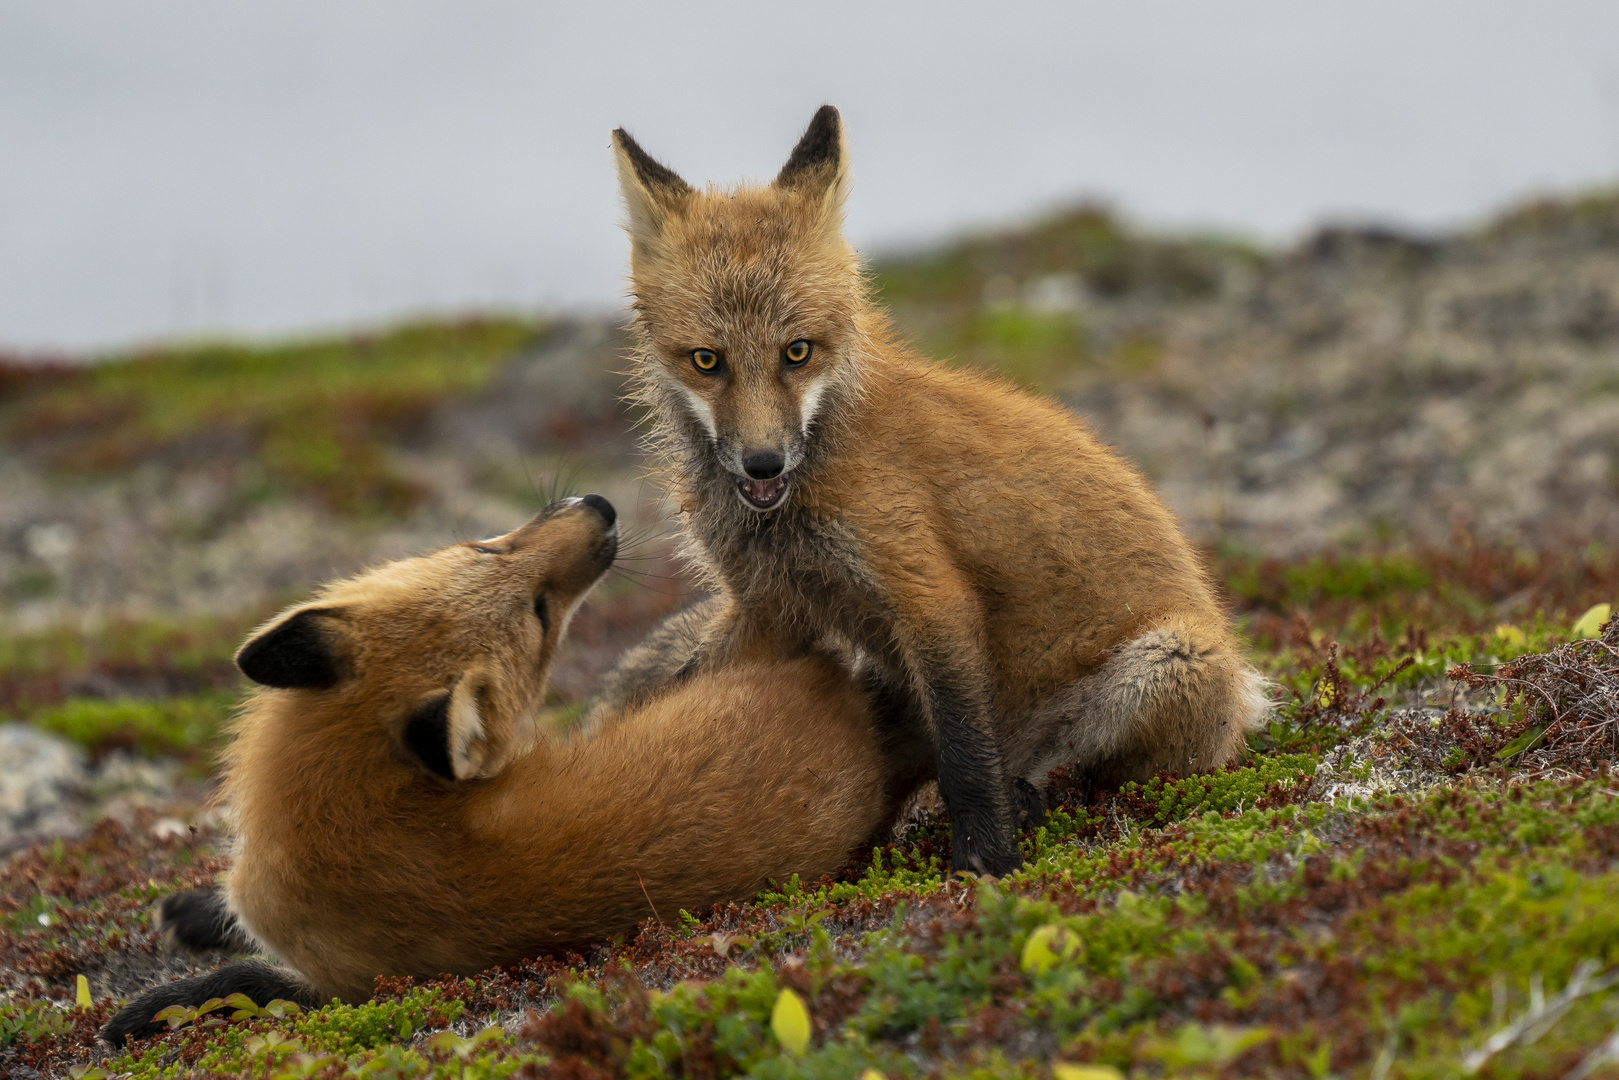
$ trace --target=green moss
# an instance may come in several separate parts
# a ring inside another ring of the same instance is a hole
[[[189,697],[153,700],[127,699],[109,700],[82,698],[32,712],[25,717],[32,725],[96,751],[117,747],[148,755],[194,756],[219,746],[224,723],[239,695],[222,691]]]
[[[1086,351],[1082,328],[1072,315],[1035,312],[1017,306],[984,311],[967,326],[949,351],[971,357],[974,363],[998,372],[1025,387],[1040,390],[1049,390],[1055,373],[1083,362]]]
[[[64,1035],[71,1027],[71,1016],[65,1011],[47,1003],[0,1001],[0,1050],[19,1041],[37,1041],[48,1037]]]
[[[189,1065],[174,1064],[170,1048],[159,1044],[139,1054],[116,1057],[107,1064],[110,1072],[129,1075],[132,1080],[163,1080],[208,1070],[235,1075],[262,1071],[269,1067],[298,1068],[326,1059],[354,1070],[380,1059],[381,1067],[366,1072],[410,1076],[457,1076],[457,1071],[437,1071],[430,1056],[396,1045],[410,1043],[419,1033],[446,1028],[457,1020],[465,1007],[460,1001],[446,1000],[439,989],[414,990],[399,1001],[376,1001],[353,1007],[336,1003],[283,1021],[263,1020],[250,1023],[222,1023],[214,1029],[184,1029],[181,1038],[203,1039],[207,1047],[198,1059]],[[499,1063],[486,1060],[473,1076],[504,1076],[518,1068],[522,1061]]]
[[[1168,780],[1157,776],[1144,784],[1128,783],[1120,790],[1125,804],[1135,808],[1138,817],[1147,825],[1162,826],[1194,816],[1237,812],[1302,786],[1315,773],[1316,759],[1305,755],[1279,755],[1260,759],[1254,766]]]
[[[543,324],[513,319],[404,325],[379,334],[274,345],[203,344],[110,358],[72,376],[45,384],[0,414],[0,431],[23,446],[41,446],[59,471],[82,474],[113,474],[166,455],[194,455],[218,446],[230,447],[230,459],[252,463],[236,477],[244,501],[289,495],[312,496],[341,512],[395,512],[410,505],[416,494],[408,478],[394,470],[385,451],[388,440],[415,431],[438,401],[483,387],[498,367],[542,333]]]
[[[226,665],[235,677],[231,658],[247,629],[269,614],[269,610],[233,616],[205,615],[189,618],[116,619],[98,623],[88,628],[60,626],[24,633],[0,632],[0,672],[7,675],[44,674],[63,671],[84,671],[99,667],[121,673],[135,670],[202,675]]]

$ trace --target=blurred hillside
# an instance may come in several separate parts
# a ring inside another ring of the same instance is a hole
[[[1441,541],[1454,530],[1533,543],[1612,532],[1619,507],[1619,192],[1524,206],[1461,236],[1418,238],[1372,229],[1326,229],[1292,251],[1270,254],[1216,240],[1141,237],[1101,210],[1083,207],[1018,232],[988,236],[878,266],[877,279],[902,328],[933,354],[996,369],[1062,399],[1147,472],[1194,532],[1208,539],[1292,553],[1348,539],[1390,535]]]
[[[1146,472],[1198,536],[1259,550],[1293,552],[1370,535],[1443,540],[1454,529],[1533,543],[1612,530],[1619,477],[1619,193],[1524,206],[1461,236],[1416,239],[1378,230],[1327,229],[1290,252],[1268,253],[1221,240],[1142,236],[1099,208],[1079,208],[1026,228],[877,263],[874,280],[902,330],[929,354],[990,369],[1064,400]],[[221,345],[156,350],[85,365],[0,362],[0,611],[30,624],[71,612],[234,610],[355,565],[450,537],[503,529],[565,473],[648,505],[647,520],[661,519],[654,492],[641,490],[629,420],[616,401],[625,345],[614,324],[491,321],[416,325],[345,339],[260,347]]]
[[[1142,235],[1102,209],[1081,207],[1028,227],[877,262],[873,280],[902,330],[931,355],[991,370],[1066,402],[1147,473],[1198,537],[1224,551],[1227,589],[1243,598],[1261,557],[1418,545],[1465,563],[1451,538],[1491,545],[1489,580],[1516,580],[1511,551],[1578,553],[1619,526],[1619,194],[1524,206],[1463,235],[1419,239],[1372,230],[1328,229],[1293,250],[1271,253],[1216,239]],[[493,319],[414,324],[350,337],[266,345],[196,344],[74,363],[0,359],[0,718],[88,702],[181,702],[168,710],[62,715],[60,730],[119,729],[121,745],[188,745],[239,689],[230,654],[249,626],[321,581],[387,558],[507,530],[561,491],[599,490],[618,504],[634,534],[622,571],[581,618],[556,674],[557,701],[577,701],[618,651],[686,593],[666,546],[668,508],[644,476],[631,417],[619,401],[627,344],[615,321]],[[1250,630],[1280,640],[1288,609],[1273,604]],[[1473,621],[1515,614],[1508,607],[1476,610]],[[1479,603],[1502,605],[1490,585]]]

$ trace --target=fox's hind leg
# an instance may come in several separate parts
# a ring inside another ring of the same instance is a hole
[[[1262,678],[1241,656],[1227,629],[1196,620],[1172,618],[1118,647],[1100,668],[1043,707],[1009,742],[1025,749],[1013,772],[1044,791],[1050,769],[1071,764],[1093,784],[1105,788],[1129,781],[1144,781],[1163,770],[1183,775],[1218,768],[1241,757],[1247,733],[1261,725],[1269,709]]]

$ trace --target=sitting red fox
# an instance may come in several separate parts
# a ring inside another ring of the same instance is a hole
[[[1072,760],[1102,783],[1210,769],[1235,759],[1267,708],[1260,677],[1246,663],[1199,563],[1168,510],[1139,475],[1063,408],[997,381],[928,363],[895,340],[840,229],[850,170],[839,113],[825,105],[769,185],[696,191],[619,130],[613,133],[620,186],[628,209],[640,396],[657,417],[653,445],[664,454],[683,513],[689,557],[721,595],[708,609],[684,615],[609,680],[609,699],[626,700],[676,675],[829,646],[859,656],[936,743],[937,778],[953,824],[953,868],[1002,874],[1019,866],[1012,802],[1044,787],[1049,769]],[[696,637],[681,664],[666,654],[684,632]]]
[[[261,1004],[278,997],[309,1003],[368,1000],[378,975],[468,974],[630,931],[649,916],[750,898],[771,880],[833,873],[892,816],[884,753],[855,680],[824,656],[781,660],[716,673],[620,717],[588,737],[546,737],[535,728],[552,655],[576,606],[616,556],[613,506],[593,494],[554,505],[512,534],[394,563],[332,586],[259,630],[237,654],[241,670],[262,686],[238,718],[221,794],[235,821],[235,856],[222,903],[214,892],[181,894],[163,907],[172,932],[194,947],[241,941],[232,923],[294,969],[242,963],[149,990],[122,1009],[102,1034],[112,1043],[161,1030],[151,1019],[161,1008],[244,992]]]

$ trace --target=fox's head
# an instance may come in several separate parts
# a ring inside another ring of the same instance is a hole
[[[574,610],[616,557],[618,536],[614,507],[598,495],[555,502],[515,531],[489,540],[457,544],[425,556],[400,560],[326,587],[315,599],[287,610],[255,633],[236,654],[241,671],[272,694],[286,695],[282,708],[298,715],[303,729],[393,748],[398,765],[421,768],[447,782],[491,776],[534,744],[550,663]]]
[[[632,241],[632,283],[643,348],[638,362],[641,383],[664,423],[676,426],[688,448],[707,455],[730,476],[743,503],[759,512],[773,510],[786,498],[794,470],[804,462],[831,409],[856,388],[864,338],[865,288],[857,258],[841,233],[848,169],[841,119],[835,107],[822,106],[776,179],[767,185],[698,191],[646,154],[621,128],[613,133],[619,180],[628,211],[627,229]]]

